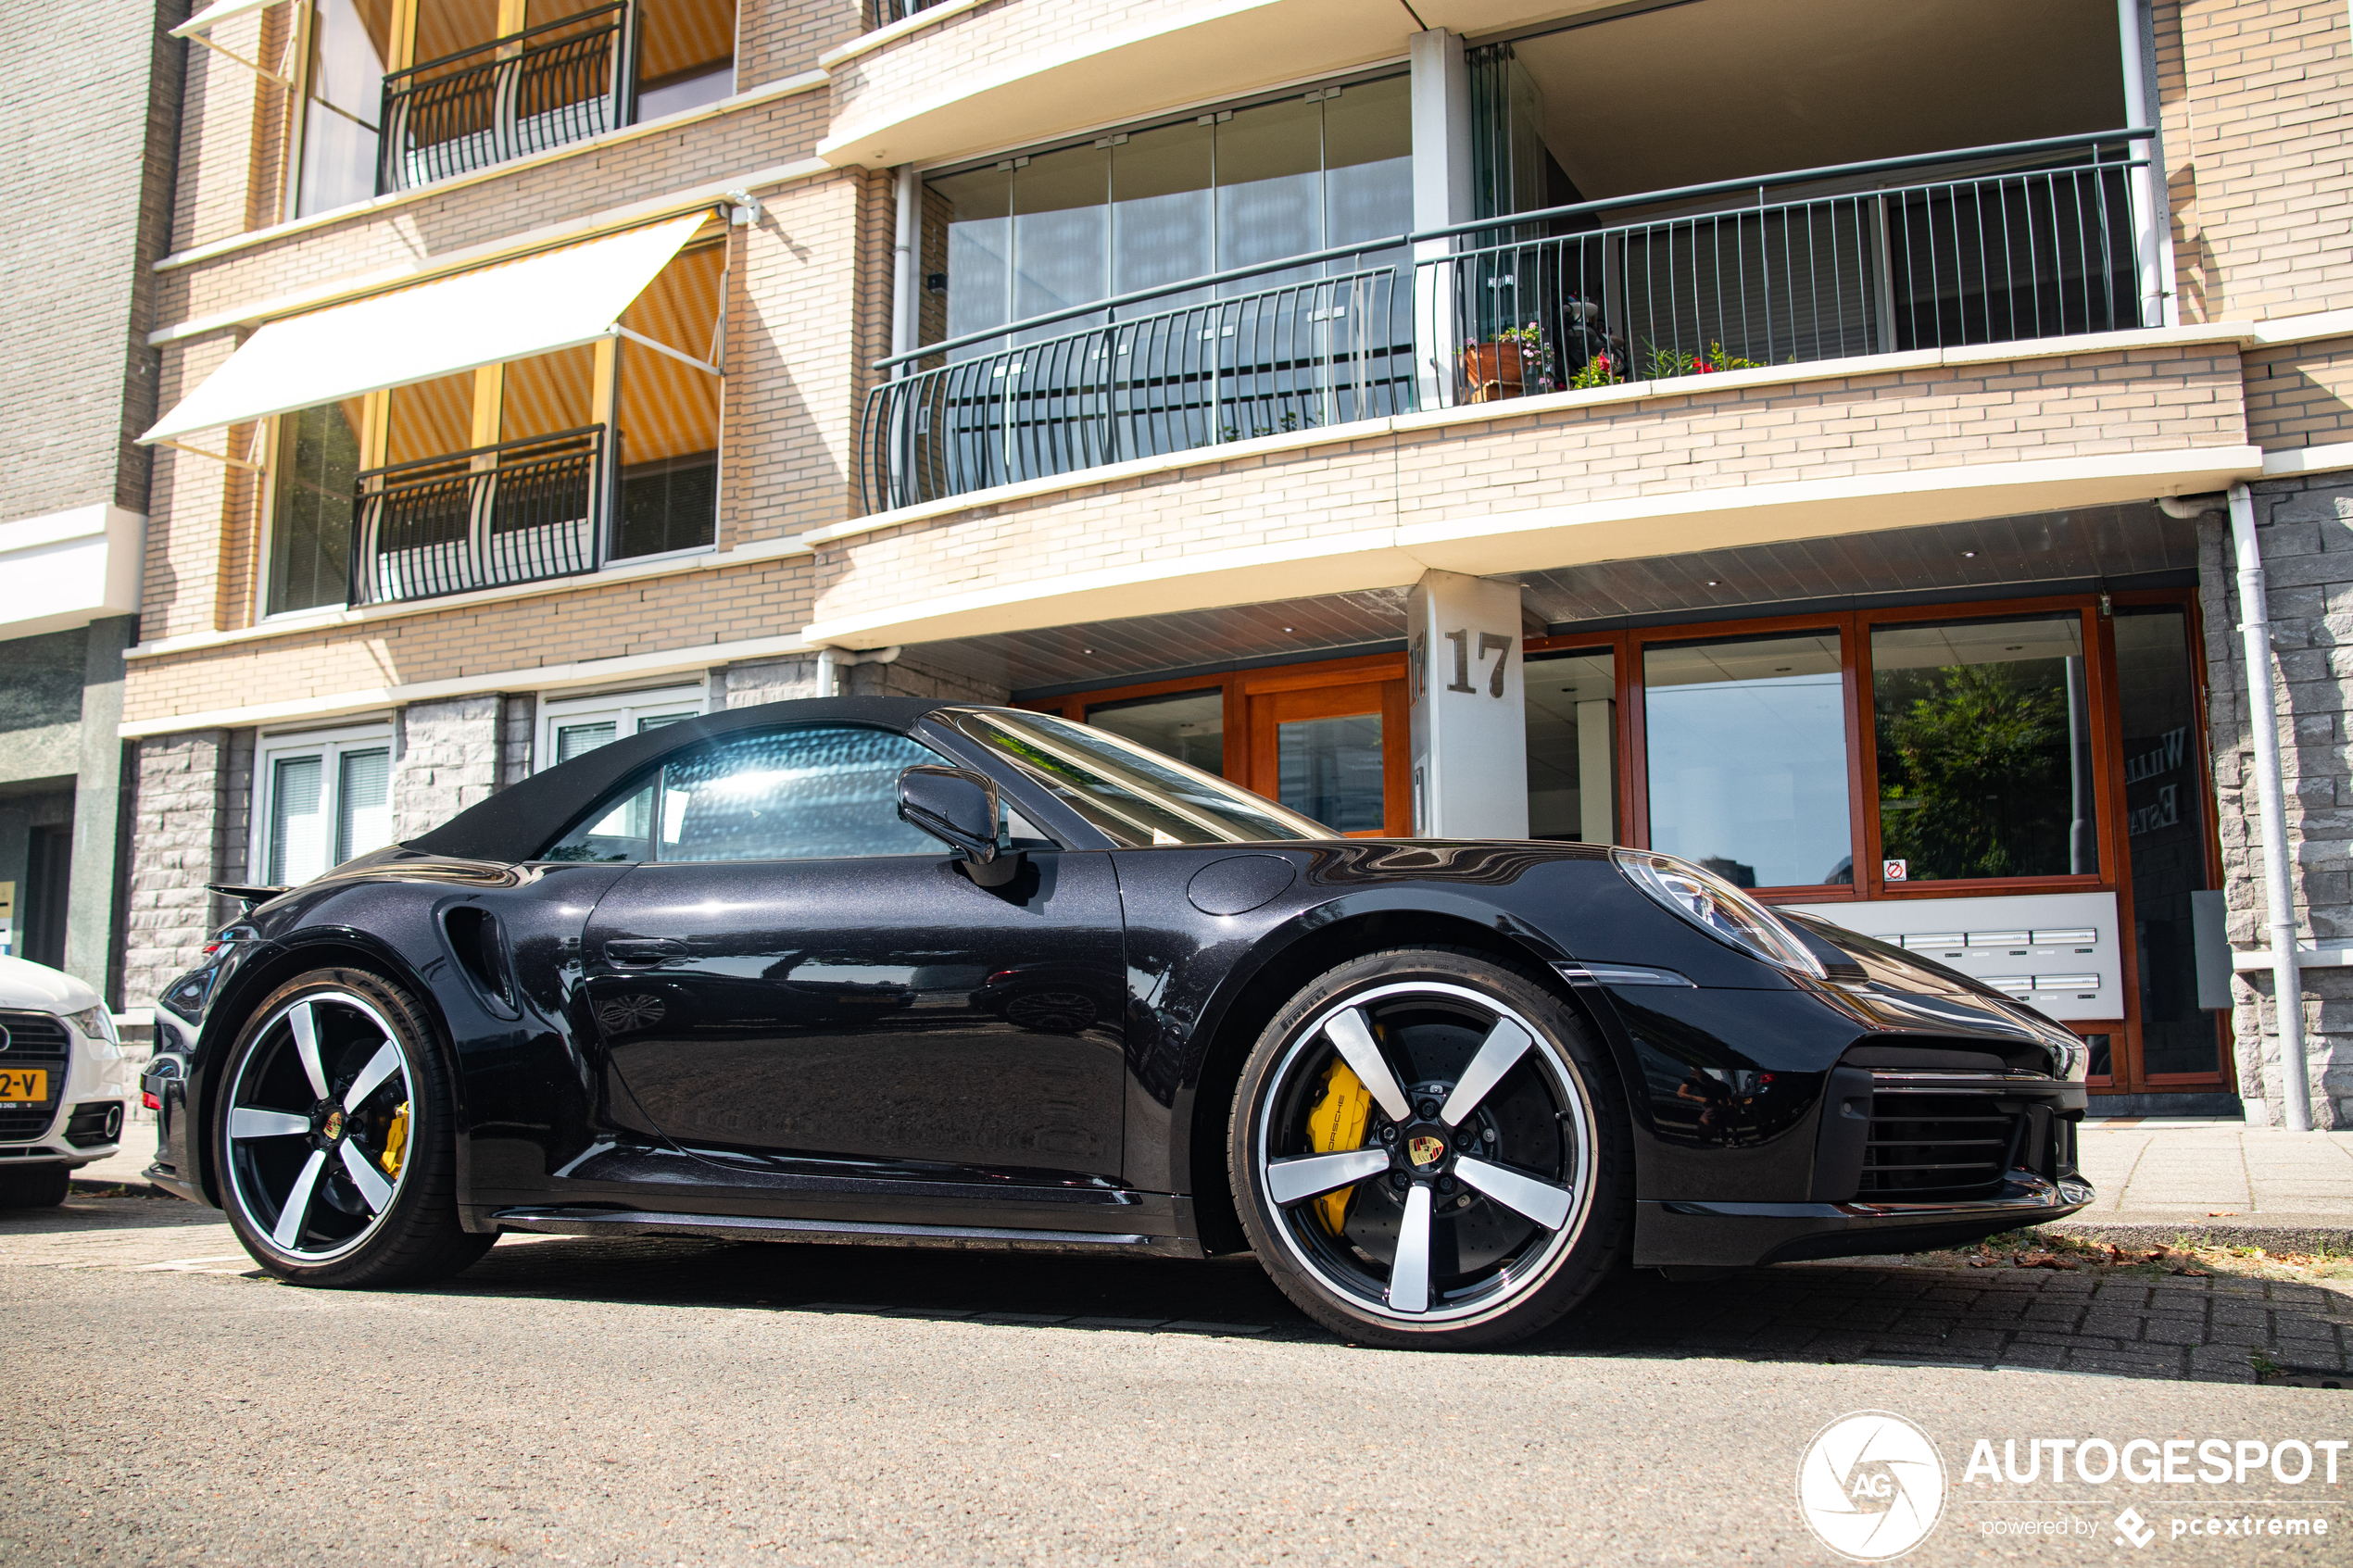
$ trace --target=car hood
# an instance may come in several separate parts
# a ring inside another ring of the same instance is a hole
[[[82,981],[52,968],[18,958],[0,956],[0,1006],[62,1013],[81,1010],[99,1004],[100,999],[94,988]]]

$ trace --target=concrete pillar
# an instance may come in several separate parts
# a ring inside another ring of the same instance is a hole
[[[1408,627],[1415,833],[1424,836],[1525,838],[1529,831],[1521,599],[1517,585],[1452,572],[1426,571],[1409,595]]]
[[[136,617],[123,616],[95,620],[87,629],[69,879],[70,891],[64,968],[99,991],[115,1009],[125,1005],[121,992],[123,948],[117,936],[120,925],[118,896],[124,873],[128,834],[122,809],[127,766],[124,743],[118,737],[123,705],[123,652],[136,637]]]
[[[1415,227],[1418,232],[1472,220],[1471,110],[1469,82],[1461,36],[1441,30],[1427,30],[1409,36]],[[1413,291],[1421,408],[1437,408],[1452,399],[1456,331],[1452,269],[1441,260],[1455,247],[1452,238],[1424,241],[1415,245]]]

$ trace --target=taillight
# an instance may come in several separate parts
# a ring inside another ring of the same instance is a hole
[[[157,1110],[161,1109],[160,1102],[158,1098],[153,1092],[142,1090],[142,1103],[144,1109]]]

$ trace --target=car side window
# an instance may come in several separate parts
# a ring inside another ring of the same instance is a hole
[[[700,861],[849,858],[942,854],[940,842],[899,819],[897,780],[906,766],[947,760],[932,749],[895,733],[844,725],[820,725],[739,736],[673,757],[629,794],[567,834],[543,857],[560,860],[635,861]]]

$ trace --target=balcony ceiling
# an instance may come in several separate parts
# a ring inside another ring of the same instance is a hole
[[[1018,696],[1051,694],[1057,689],[1158,679],[1174,672],[1232,667],[1236,662],[1272,663],[1372,650],[1372,645],[1403,645],[1407,589],[1381,590],[1111,621],[921,645],[910,649],[909,657],[968,672],[975,679],[1002,683]]]
[[[2116,9],[2112,0],[1704,0],[1517,40],[1513,48],[1541,93],[1545,143],[1586,200],[1784,170],[2117,128],[2124,124]]]
[[[2145,504],[2118,505],[1602,563],[1521,574],[1528,608],[1557,631],[1595,621],[1705,619],[1737,611],[1763,616],[1919,596],[1923,598],[2025,596],[2169,573],[2194,572],[2197,565],[2196,527]]]

